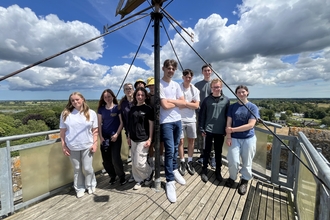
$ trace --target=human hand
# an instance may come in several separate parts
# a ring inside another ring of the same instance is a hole
[[[65,147],[62,147],[63,154],[66,156],[70,156],[70,150],[67,146],[63,146]]]

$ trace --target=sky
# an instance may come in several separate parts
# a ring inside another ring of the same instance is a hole
[[[164,17],[161,24],[160,37],[161,48],[160,57],[161,64],[168,58],[179,60],[180,64],[174,76],[174,81],[182,82],[182,69],[188,68],[194,71],[193,83],[202,80],[201,68],[205,63],[211,63],[214,71],[211,78],[220,77],[224,83],[223,93],[230,98],[235,98],[230,90],[235,90],[236,86],[242,84],[248,86],[251,98],[329,98],[330,90],[330,0],[171,0],[164,3]],[[142,15],[136,16],[110,29],[110,33],[98,39],[15,75],[0,82],[0,100],[37,100],[54,99],[67,100],[72,92],[79,91],[88,99],[99,99],[103,89],[111,88],[120,99],[123,94],[122,83],[134,82],[138,79],[146,79],[154,74],[154,31],[149,8],[143,15],[149,15],[137,21]],[[120,15],[115,16],[116,10],[119,0],[7,0],[0,1],[0,78],[8,75],[27,66],[103,34],[103,27],[112,25],[121,21]],[[148,7],[151,0],[147,0],[134,11],[125,18]],[[171,15],[185,31],[166,15]],[[187,33],[194,33],[193,42]]]

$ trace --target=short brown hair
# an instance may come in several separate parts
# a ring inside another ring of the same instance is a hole
[[[168,59],[164,61],[163,66],[166,68],[170,66],[172,66],[176,69],[177,69],[177,65],[178,65],[177,61],[173,59]]]
[[[194,74],[192,70],[190,69],[185,69],[185,71],[184,69],[182,73],[183,75],[184,76],[185,76],[189,74],[190,74],[192,78]]]

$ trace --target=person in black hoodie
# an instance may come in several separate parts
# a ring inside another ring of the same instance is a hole
[[[222,81],[217,78],[211,81],[211,88],[212,92],[209,96],[204,99],[200,109],[199,116],[199,127],[203,137],[205,137],[205,145],[203,163],[202,173],[201,177],[202,181],[206,182],[208,181],[207,172],[207,168],[211,150],[212,146],[212,141],[214,141],[214,147],[216,163],[216,179],[221,182],[223,179],[221,175],[222,155],[222,147],[224,142],[226,123],[226,117],[227,113],[230,103],[229,99],[223,95],[222,90]]]

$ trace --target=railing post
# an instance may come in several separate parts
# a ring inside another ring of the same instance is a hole
[[[273,141],[272,151],[271,168],[271,182],[277,184],[279,183],[279,179],[280,165],[280,159],[281,149],[281,145],[280,141],[276,138],[274,138]]]
[[[8,139],[6,148],[0,148],[0,189],[1,209],[1,213],[0,217],[4,215],[7,215],[14,212],[13,191],[12,186],[12,182],[11,161],[10,142]]]

